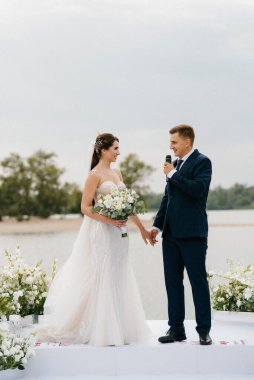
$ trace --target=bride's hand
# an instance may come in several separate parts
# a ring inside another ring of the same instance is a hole
[[[149,241],[151,245],[151,237],[150,232],[145,229],[143,229],[139,232],[141,232],[141,235],[146,245],[148,244]]]
[[[117,220],[108,218],[108,219],[107,223],[111,225],[115,226],[115,227],[120,229],[126,225],[126,220]]]

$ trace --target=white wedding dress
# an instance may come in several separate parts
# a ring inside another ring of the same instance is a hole
[[[85,216],[78,235],[74,244],[72,254],[57,274],[51,285],[45,304],[44,311],[45,315],[43,324],[39,325],[37,329],[37,336],[40,341],[57,341],[73,343],[86,343],[98,346],[113,345],[117,346],[146,340],[150,336],[150,332],[146,322],[140,297],[130,260],[128,249],[129,242],[127,237],[122,238],[120,230],[113,226],[92,219]],[[104,181],[96,191],[95,204],[99,193],[108,194],[115,185],[112,181]],[[123,183],[117,186],[126,186]]]

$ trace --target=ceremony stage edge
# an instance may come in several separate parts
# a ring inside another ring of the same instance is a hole
[[[186,379],[196,375],[214,375],[218,374],[230,376],[234,379],[243,376],[254,379],[254,324],[244,324],[237,322],[231,323],[223,321],[213,321],[211,336],[214,343],[210,346],[200,346],[195,328],[195,321],[191,320],[186,321],[185,326],[188,341],[171,344],[161,344],[157,341],[158,337],[164,334],[168,327],[166,321],[155,320],[147,322],[151,328],[153,336],[148,342],[140,344],[134,344],[118,347],[94,347],[86,345],[65,345],[41,343],[35,347],[36,357],[28,362],[25,370],[20,373],[20,379],[54,378],[63,376],[70,379],[76,376],[86,379],[92,376],[105,377],[109,376],[120,377],[130,376],[134,378],[146,376],[187,376]]]

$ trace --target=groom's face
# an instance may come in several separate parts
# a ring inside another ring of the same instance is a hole
[[[192,148],[191,142],[190,139],[179,135],[178,131],[177,133],[171,134],[170,139],[170,150],[171,148],[174,152],[175,156],[179,157],[180,159],[186,155]]]

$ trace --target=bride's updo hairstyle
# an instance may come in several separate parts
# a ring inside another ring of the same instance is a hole
[[[91,167],[90,171],[91,170],[97,165],[101,157],[101,150],[103,149],[107,150],[113,145],[115,141],[119,142],[119,139],[115,136],[109,133],[104,133],[99,135],[98,135],[95,142],[93,156],[92,154]]]

